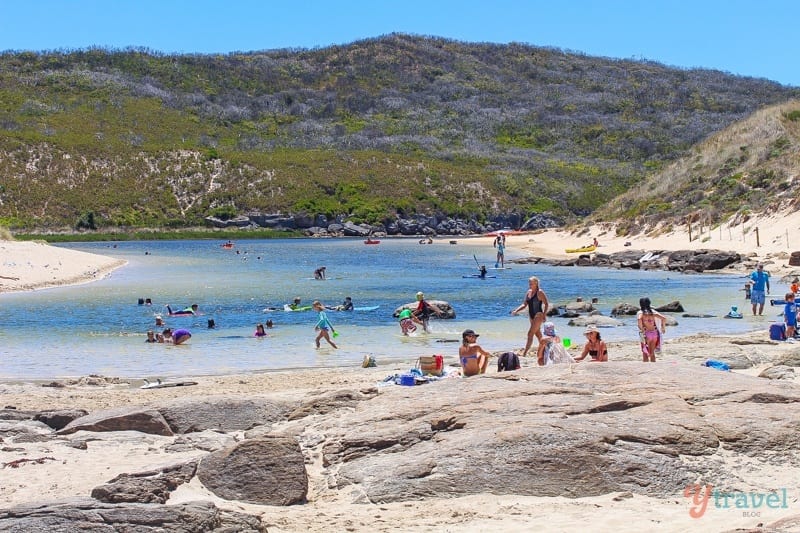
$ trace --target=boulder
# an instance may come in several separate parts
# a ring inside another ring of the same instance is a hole
[[[794,380],[795,376],[795,372],[793,367],[782,365],[776,365],[764,369],[758,376],[762,378]]]
[[[367,237],[372,233],[373,229],[369,226],[363,226],[355,224],[351,222],[344,222],[342,225],[342,230],[344,235],[346,236]]]
[[[170,436],[174,434],[163,417],[156,409],[139,406],[133,406],[100,411],[75,419],[57,433],[62,434],[70,434],[81,430],[98,432],[111,431],[134,431],[165,436]]]
[[[222,533],[235,531],[241,533],[266,533],[267,529],[258,517],[239,512],[218,509],[212,502],[190,502],[173,505],[139,504],[115,505],[86,498],[63,503],[35,504],[0,510],[0,530],[18,533],[41,533],[53,531],[65,532],[76,531],[109,532],[122,531],[152,533],[169,531]]]
[[[8,420],[4,421],[0,421],[0,442],[7,440],[14,443],[23,442],[39,442],[49,440],[54,435],[54,430],[42,422],[31,420]]]
[[[684,310],[683,306],[681,305],[679,301],[674,301],[669,303],[655,308],[656,311],[663,312],[683,312]]]
[[[355,406],[359,402],[370,399],[378,393],[377,389],[370,389],[364,392],[360,392],[349,390],[336,391],[322,394],[313,397],[306,400],[288,415],[288,420],[294,420],[308,416],[315,415],[323,415],[344,408],[350,408]]]
[[[63,409],[59,410],[41,411],[34,416],[34,419],[42,422],[56,430],[62,429],[71,422],[81,417],[85,416],[89,413],[82,409]]]
[[[611,317],[603,316],[605,315],[593,314],[595,315],[582,316],[569,320],[568,325],[572,326],[583,327],[590,325],[594,325],[597,327],[616,327],[626,325],[623,321]]]
[[[456,315],[455,311],[451,305],[448,302],[439,300],[427,300],[429,304],[435,305],[437,307],[442,311],[442,315],[438,316],[435,314],[431,314],[431,318],[450,319],[455,319]],[[392,317],[397,318],[402,310],[407,308],[415,311],[419,302],[413,302],[407,303],[395,309]]]
[[[629,315],[634,315],[634,316],[638,313],[639,309],[638,307],[628,303],[622,303],[614,306],[611,312],[611,316]]]
[[[261,227],[276,229],[293,229],[297,228],[297,223],[294,217],[277,214],[266,214],[256,215],[252,214],[248,216],[252,222]]]
[[[232,447],[212,453],[201,460],[197,470],[197,476],[208,489],[220,498],[264,505],[290,505],[305,502],[308,490],[308,480],[303,457],[299,445],[295,439],[288,437],[271,437],[267,436],[244,441]]]
[[[125,473],[117,476],[103,485],[94,488],[91,493],[92,497],[100,501],[108,503],[164,503],[169,499],[169,494],[182,484],[190,481],[195,473],[198,461],[190,461],[143,472],[129,474]]]
[[[29,420],[33,420],[38,413],[37,411],[20,410],[12,407],[7,407],[0,410],[0,420],[13,421]]]
[[[742,260],[742,256],[736,252],[702,249],[700,250],[681,250],[672,252],[668,254],[667,268],[670,270],[702,272],[708,270],[719,270]]]
[[[271,424],[285,419],[286,415],[293,407],[287,404],[259,398],[246,399],[221,395],[220,396],[192,397],[160,405],[158,411],[174,434],[182,434],[206,430],[229,431],[247,430],[260,425]]]
[[[779,364],[794,367],[800,367],[800,349],[795,349],[785,354],[779,361]]]

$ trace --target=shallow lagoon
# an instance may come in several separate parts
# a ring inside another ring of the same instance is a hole
[[[552,303],[561,305],[578,297],[597,298],[604,315],[619,302],[637,303],[640,296],[650,296],[656,306],[678,299],[689,312],[722,316],[734,305],[747,312],[740,276],[707,274],[701,275],[515,264],[511,270],[490,270],[491,279],[462,278],[477,272],[477,261],[492,268],[495,252],[475,239],[460,239],[452,246],[447,240],[421,246],[416,239],[389,239],[368,247],[361,239],[239,241],[232,250],[222,249],[219,241],[166,241],[76,244],[59,245],[127,260],[129,264],[100,282],[24,293],[0,294],[0,378],[36,379],[93,374],[127,377],[163,377],[308,367],[355,366],[369,353],[380,361],[414,361],[418,355],[438,353],[455,355],[462,330],[469,327],[481,333],[480,341],[489,351],[523,347],[528,323],[526,316],[511,317],[508,312],[522,301],[529,277],[536,274]],[[392,314],[397,306],[413,301],[416,291],[422,290],[428,299],[448,301],[456,310],[456,320],[432,321],[432,334],[403,338]],[[380,306],[375,311],[328,312],[339,333],[339,350],[314,347],[316,312],[263,311],[270,306],[280,308],[297,295],[308,305],[316,298],[331,306],[351,295],[356,306]],[[745,316],[744,320],[681,318],[677,327],[668,329],[668,338],[696,333],[739,333],[766,328],[770,318]],[[188,327],[194,335],[186,346],[144,344],[145,332],[153,327],[155,314],[163,314],[170,327]],[[625,327],[601,330],[606,340],[636,339],[635,320],[627,319]],[[166,318],[166,304],[179,309],[197,302],[203,315],[189,318]],[[581,344],[581,329],[567,326],[565,319],[555,319],[560,334]],[[270,318],[277,324],[268,338],[253,338],[255,325]],[[328,280],[313,280],[313,269],[327,265]],[[152,298],[153,306],[138,305],[139,298]],[[208,330],[208,319],[213,319],[217,327]],[[508,249],[507,258],[520,256]],[[773,317],[780,311],[767,308]]]

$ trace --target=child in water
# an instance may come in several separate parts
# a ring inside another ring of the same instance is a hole
[[[318,319],[314,330],[319,332],[315,340],[317,349],[319,348],[321,339],[325,339],[334,349],[339,347],[331,340],[329,331],[335,334],[335,330],[329,320],[324,310],[325,306],[319,301],[315,300],[312,305],[312,308],[318,312]]]

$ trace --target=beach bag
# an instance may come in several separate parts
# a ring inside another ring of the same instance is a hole
[[[503,352],[498,359],[498,372],[507,371],[511,371],[516,370],[521,368],[520,362],[519,358],[517,354],[513,352]]]
[[[428,375],[441,376],[444,369],[444,364],[443,355],[437,355],[430,356],[420,356],[417,363],[417,368],[421,371],[423,375]]]
[[[377,366],[375,357],[371,355],[365,355],[363,360],[362,363],[362,368],[376,367]]]
[[[728,364],[718,360],[707,359],[703,365],[710,368],[713,368],[724,371],[730,371],[730,368]]]
[[[769,331],[770,339],[773,340],[786,340],[786,331],[785,324],[781,323],[775,323],[770,325]]]

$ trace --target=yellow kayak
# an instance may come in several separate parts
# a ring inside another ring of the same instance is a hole
[[[570,249],[566,249],[566,253],[588,253],[593,252],[596,250],[596,246],[592,245],[588,245],[590,246],[586,246],[579,248]]]

